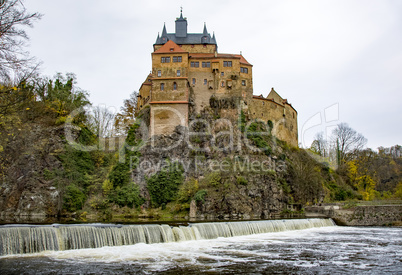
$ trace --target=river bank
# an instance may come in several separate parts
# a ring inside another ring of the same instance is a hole
[[[348,203],[328,204],[316,206],[309,206],[305,208],[305,215],[307,218],[318,217],[325,217],[332,218],[338,225],[355,226],[402,226],[402,204],[398,201],[392,201],[382,204],[369,203],[355,204],[355,205]]]

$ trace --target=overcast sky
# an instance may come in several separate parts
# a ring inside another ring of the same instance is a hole
[[[368,147],[375,149],[380,146],[387,147],[402,143],[402,0],[276,0],[186,1],[82,0],[35,0],[24,3],[30,12],[41,12],[45,16],[29,30],[31,54],[43,62],[42,73],[51,76],[58,72],[72,72],[76,74],[79,87],[89,92],[91,102],[95,105],[103,104],[118,109],[131,92],[137,91],[151,69],[151,58],[152,46],[165,21],[168,33],[174,32],[174,22],[183,5],[183,14],[188,20],[188,32],[201,33],[205,22],[210,33],[215,32],[220,53],[241,53],[253,66],[254,94],[267,96],[272,86],[298,110],[299,142],[304,147],[310,146],[315,134],[320,131],[330,131],[333,126],[344,121],[368,139]]]

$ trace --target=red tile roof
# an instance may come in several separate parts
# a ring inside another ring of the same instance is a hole
[[[242,55],[228,54],[217,54],[216,58],[214,53],[190,53],[190,58],[213,58],[220,59],[224,58],[233,59],[240,59],[240,63],[243,64],[252,66]]]
[[[174,42],[171,40],[170,40],[167,42],[160,48],[156,51],[153,53],[169,53],[173,52],[178,53],[187,53],[183,49]]]
[[[237,55],[240,56],[240,63],[247,65],[253,66],[241,55]]]

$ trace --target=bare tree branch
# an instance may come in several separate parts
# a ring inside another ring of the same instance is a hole
[[[340,123],[333,131],[332,141],[339,154],[339,160],[340,164],[341,164],[350,160],[355,156],[357,151],[362,150],[367,142],[367,140],[362,134],[358,133],[353,129],[345,123]]]
[[[23,0],[0,0],[0,78],[1,82],[10,81],[21,71],[31,70],[37,67],[37,64],[34,58],[30,57],[28,52],[24,50],[28,36],[23,27],[32,27],[34,21],[38,20],[43,16],[38,13],[29,13],[23,4]]]

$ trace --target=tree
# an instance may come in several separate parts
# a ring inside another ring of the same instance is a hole
[[[65,77],[60,73],[55,75],[52,79],[44,78],[40,78],[35,80],[35,92],[37,99],[45,104],[45,107],[49,109],[53,112],[58,116],[66,116],[76,109],[90,104],[88,97],[88,93],[80,88],[76,87],[76,76],[71,73],[67,73]]]
[[[89,116],[89,123],[90,127],[95,134],[99,137],[106,137],[111,136],[111,135],[113,131],[113,126],[115,115],[106,108],[107,107],[101,106],[97,106],[92,108],[92,111]]]
[[[289,158],[289,167],[290,185],[295,201],[302,203],[312,202],[319,202],[324,196],[324,191],[322,183],[321,166],[318,166],[316,161],[308,155],[306,151],[300,150],[292,153]]]
[[[138,92],[134,91],[135,92],[131,93],[129,99],[124,100],[124,104],[121,108],[121,112],[116,115],[114,124],[116,132],[119,134],[126,134],[130,127],[134,122],[137,109],[137,100]]]
[[[328,155],[327,142],[324,138],[323,136],[323,132],[320,132],[315,135],[315,139],[313,142],[311,146],[311,150],[319,155],[323,157],[327,157]]]
[[[363,148],[367,142],[367,140],[362,134],[358,133],[353,129],[345,123],[341,123],[333,130],[332,137],[332,141],[336,149],[338,157],[338,164],[342,165],[353,158],[359,150],[363,149]]]
[[[23,0],[0,0],[0,78],[3,82],[10,81],[20,72],[25,70],[30,71],[34,70],[37,66],[34,59],[30,57],[28,52],[24,51],[25,42],[29,39],[24,28],[27,27],[32,27],[33,22],[40,19],[42,15],[38,13],[29,13],[23,4]]]

